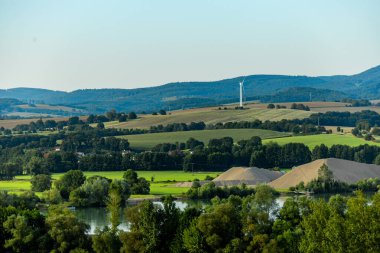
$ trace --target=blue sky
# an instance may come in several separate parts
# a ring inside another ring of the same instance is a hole
[[[0,88],[23,87],[36,87],[63,90],[73,90],[83,88],[132,88],[159,85],[169,82],[197,80],[216,80],[230,77],[253,74],[329,75],[336,74],[353,74],[380,64],[380,1],[376,0],[232,0],[118,0],[17,0],[0,0]]]

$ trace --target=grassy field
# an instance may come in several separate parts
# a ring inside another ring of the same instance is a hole
[[[176,187],[174,184],[177,182],[181,182],[192,181],[196,179],[204,180],[206,176],[216,177],[222,172],[203,172],[189,173],[181,171],[138,171],[138,177],[145,177],[149,182],[153,176],[154,178],[154,182],[151,182],[151,195],[166,195],[170,194],[175,195],[179,195],[186,192],[189,188],[183,187]],[[5,190],[14,193],[20,193],[31,189],[31,184],[30,182],[31,176],[27,175],[17,176],[15,180],[9,181],[0,181],[0,191]],[[88,177],[98,175],[106,177],[110,179],[121,179],[124,173],[123,171],[105,171],[101,172],[84,172],[85,176]],[[51,176],[55,180],[59,179],[64,173],[56,173]],[[141,197],[143,196],[137,195],[132,197]]]
[[[134,135],[123,136],[122,138],[126,138],[130,142],[131,148],[136,149],[148,149],[153,147],[158,144],[162,143],[166,143],[185,142],[191,137],[204,142],[207,144],[210,139],[217,138],[227,137],[228,136],[233,138],[235,142],[245,139],[249,139],[253,136],[258,136],[263,139],[285,137],[291,134],[279,132],[267,130],[255,129],[219,129],[217,130],[188,131],[175,132]]]
[[[324,144],[327,146],[331,146],[335,144],[339,144],[353,146],[357,146],[367,144],[372,145],[376,145],[380,146],[380,143],[371,141],[366,141],[362,138],[357,138],[350,134],[346,134],[342,135],[338,134],[319,134],[321,135],[298,136],[287,137],[281,138],[272,139],[262,141],[265,143],[272,142],[276,142],[281,145],[288,143],[303,143],[313,149],[317,145]]]

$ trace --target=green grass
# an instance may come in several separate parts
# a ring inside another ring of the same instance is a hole
[[[265,143],[273,142],[277,142],[278,144],[283,145],[289,143],[303,143],[312,149],[317,145],[324,144],[329,147],[335,144],[338,144],[352,146],[357,146],[366,144],[371,145],[375,145],[380,146],[380,143],[371,141],[366,141],[362,138],[358,138],[350,134],[341,135],[337,134],[318,134],[320,135],[297,136],[279,138],[268,140],[262,141]]]
[[[177,182],[181,182],[192,181],[196,179],[204,180],[206,176],[217,177],[221,172],[199,172],[191,173],[180,171],[137,171],[139,177],[145,177],[149,182],[153,176],[154,178],[154,182],[151,182],[151,195],[180,195],[186,192],[190,188],[182,187],[176,187],[175,184]],[[0,181],[0,190],[5,190],[14,193],[20,193],[24,191],[30,190],[31,186],[30,182],[31,176],[29,175],[23,175],[21,176],[17,176],[15,180],[9,181]],[[84,175],[87,177],[98,175],[106,177],[110,179],[121,179],[125,171],[103,171],[101,172],[84,172]],[[55,180],[60,178],[64,173],[56,173],[51,176]],[[136,198],[141,198],[142,196],[146,197],[147,195],[137,195],[131,197]]]
[[[155,182],[164,182],[169,180],[178,182],[193,181],[194,179],[198,179],[202,180],[208,175],[214,177],[218,175],[223,172],[195,172],[193,173],[181,171],[136,171],[139,177],[145,177],[149,182],[153,175]],[[89,177],[97,175],[105,177],[111,179],[120,179],[123,177],[124,171],[100,171],[98,172],[94,171],[89,172],[84,172],[85,177]],[[10,181],[0,181],[0,188],[3,182],[10,182],[17,181],[30,180],[32,176],[28,175],[22,175],[20,176],[16,176],[16,180]],[[52,176],[53,179],[58,179],[65,173],[54,173]]]
[[[170,195],[168,194],[175,195],[180,195],[186,193],[189,188],[187,187],[177,187],[172,183],[152,183],[151,185],[151,189],[150,193],[154,195]]]
[[[31,184],[29,180],[12,180],[10,181],[0,181],[0,190],[11,191],[9,192],[20,191],[25,191],[30,190],[31,186]]]
[[[119,137],[128,139],[132,149],[149,149],[160,143],[166,143],[185,142],[191,137],[204,142],[207,144],[210,139],[217,138],[227,137],[228,136],[233,138],[235,142],[245,139],[249,139],[253,136],[258,136],[263,139],[274,138],[289,136],[289,133],[285,133],[267,130],[255,129],[220,129],[216,130],[211,130],[189,131],[173,132],[157,133],[134,135],[130,135]]]

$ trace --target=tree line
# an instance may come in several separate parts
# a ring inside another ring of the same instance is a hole
[[[242,140],[235,143],[231,137],[226,137],[219,139],[212,139],[206,144],[191,137],[184,143],[162,143],[148,151],[136,152],[130,150],[128,140],[112,137],[91,137],[84,132],[63,140],[59,150],[40,148],[25,148],[24,144],[15,147],[0,149],[0,179],[7,180],[21,174],[45,174],[63,172],[73,169],[78,169],[82,171],[117,171],[130,169],[137,170],[173,170],[196,171],[223,171],[228,169],[232,166],[252,166],[271,169],[282,168],[288,168],[310,162],[317,159],[336,158],[371,164],[372,163],[380,165],[380,147],[368,145],[353,147],[338,144],[328,147],[323,144],[315,146],[312,150],[302,143],[290,143],[283,145],[271,142],[264,145],[259,137],[253,137],[248,140]]]

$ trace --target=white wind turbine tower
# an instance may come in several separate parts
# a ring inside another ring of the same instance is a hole
[[[243,105],[243,87],[245,79],[244,77],[243,81],[242,81],[238,84],[240,84],[240,106],[242,109]]]

